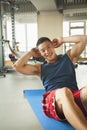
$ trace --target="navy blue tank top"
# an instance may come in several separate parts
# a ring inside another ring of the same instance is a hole
[[[41,79],[44,87],[46,91],[53,90],[59,88],[66,87],[76,90],[78,90],[76,79],[75,71],[74,66],[74,65],[71,61],[67,54],[63,54],[65,55],[58,55],[58,60],[53,63],[45,63],[41,65]]]

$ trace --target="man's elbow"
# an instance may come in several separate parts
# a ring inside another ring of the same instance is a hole
[[[87,35],[84,35],[82,38],[82,42],[86,44],[87,44]]]
[[[13,68],[15,71],[19,71],[19,67],[20,68],[18,65],[14,64],[13,67]]]
[[[85,42],[87,45],[87,35],[85,35]]]

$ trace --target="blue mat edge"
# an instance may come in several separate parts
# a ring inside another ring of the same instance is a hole
[[[58,130],[59,129],[64,130],[75,130],[68,122],[64,121],[65,122],[60,122],[55,120],[51,118],[46,117],[44,114],[43,112],[43,114],[41,113],[43,117],[44,120],[47,120],[46,122],[43,122],[43,120],[39,118],[41,117],[37,115],[39,114],[37,114],[35,109],[33,107],[35,106],[32,107],[32,101],[31,103],[30,99],[27,99],[31,96],[27,95],[31,93],[30,92],[32,93],[33,91],[33,93],[38,92],[42,94],[46,91],[43,89],[25,89],[27,90],[23,90],[23,92],[25,96],[26,97],[28,102],[31,106],[33,110],[39,121],[41,125],[44,129],[45,130],[49,130],[47,129],[54,130],[52,129]],[[50,126],[46,126],[48,125],[44,124],[48,122],[51,126],[52,125],[52,127]],[[53,128],[53,123],[55,125]],[[37,96],[38,96],[38,95],[37,94]],[[33,98],[33,100],[34,100],[34,99]],[[44,118],[45,118],[46,119],[44,119]],[[41,122],[41,120],[42,120],[42,121]],[[49,129],[49,127],[50,127],[50,128]],[[61,127],[62,127],[62,128],[61,129]],[[64,129],[63,128],[64,126]],[[56,129],[56,128],[57,128],[57,129]]]

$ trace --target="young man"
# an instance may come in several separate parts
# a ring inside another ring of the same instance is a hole
[[[87,87],[85,87],[80,90],[78,90],[75,74],[73,62],[74,64],[78,59],[80,55],[84,49],[86,45],[87,41],[87,36],[83,35],[73,35],[75,36],[65,37],[61,37],[57,39],[53,39],[53,41],[52,41],[46,37],[43,37],[38,40],[37,44],[37,48],[34,48],[32,49],[17,61],[14,66],[15,70],[21,73],[28,75],[38,75],[41,79],[46,92],[47,93],[43,94],[42,106],[44,113],[48,116],[53,118],[57,120],[68,120],[69,123],[77,130],[87,130],[87,121],[85,118],[86,115],[87,117]],[[71,50],[67,51],[64,55],[58,55],[55,53],[55,49],[56,47],[60,47],[63,43],[75,43]],[[42,64],[28,64],[27,62],[32,56],[37,57],[42,56],[45,58],[46,62]]]

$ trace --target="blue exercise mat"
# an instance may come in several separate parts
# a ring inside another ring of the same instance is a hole
[[[27,99],[32,108],[40,123],[43,129],[44,130],[76,130],[66,121],[62,121],[64,122],[57,121],[53,119],[46,116],[45,115],[42,110],[41,102],[42,98],[42,93],[43,95],[44,91],[43,89],[37,89],[33,90],[25,90],[23,91],[25,96]]]

